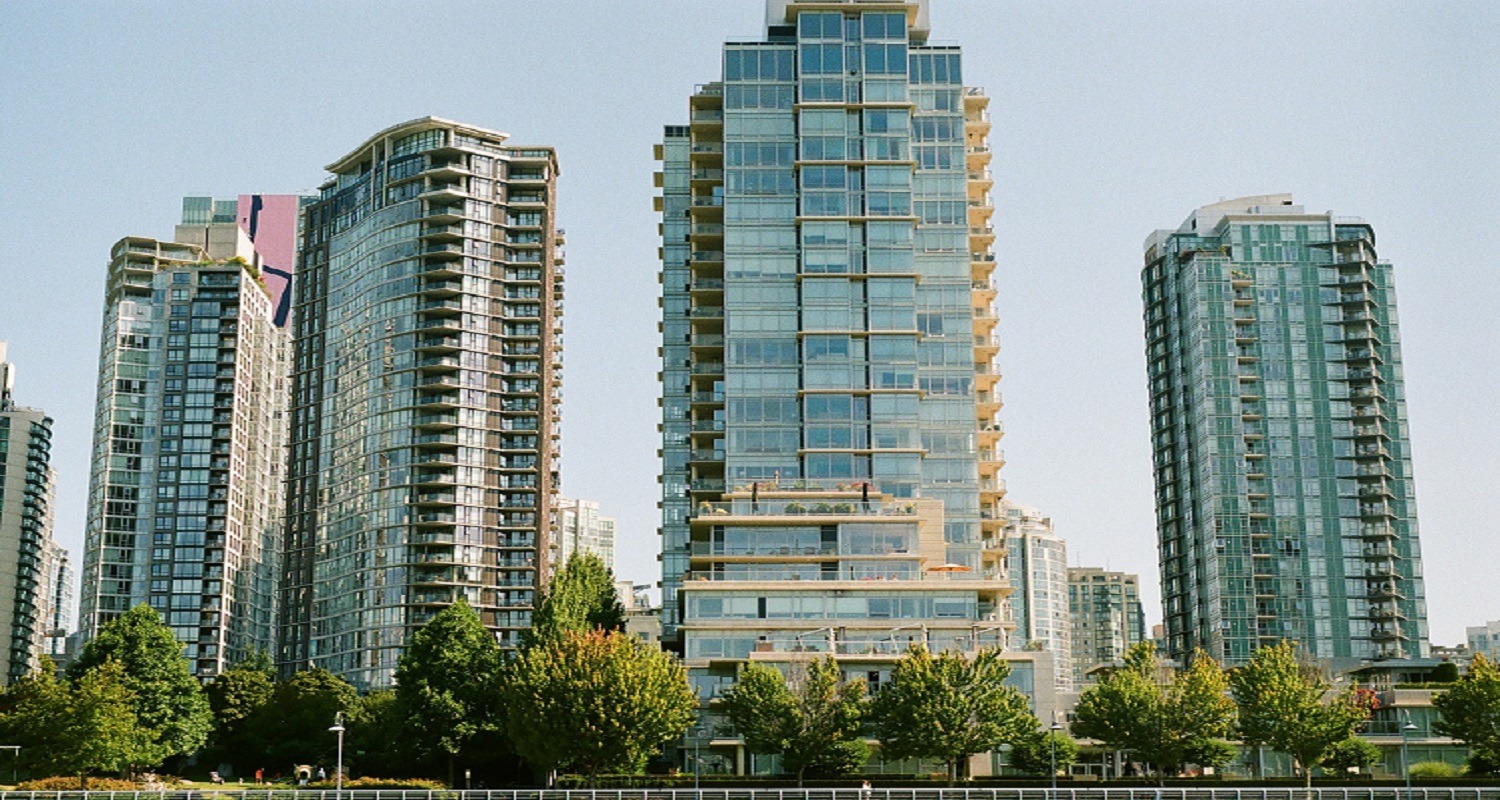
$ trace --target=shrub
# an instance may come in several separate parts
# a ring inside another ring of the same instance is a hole
[[[76,791],[83,788],[78,776],[54,776],[25,781],[16,786],[17,791]],[[92,791],[137,791],[142,788],[140,783],[116,778],[92,777],[88,779],[88,789]]]
[[[361,789],[374,790],[378,789],[401,790],[443,790],[448,788],[442,781],[423,779],[396,779],[365,776],[346,780],[342,783],[345,789]],[[332,780],[310,782],[304,789],[335,789],[337,784]]]
[[[1460,768],[1445,762],[1427,761],[1413,764],[1409,769],[1410,777],[1417,779],[1437,779],[1458,777]]]

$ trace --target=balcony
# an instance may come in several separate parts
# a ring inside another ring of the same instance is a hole
[[[723,516],[746,517],[827,516],[850,517],[908,517],[916,515],[916,506],[913,502],[845,500],[806,502],[794,499],[776,498],[759,500],[740,499],[727,502],[699,504],[696,516],[701,519]]]

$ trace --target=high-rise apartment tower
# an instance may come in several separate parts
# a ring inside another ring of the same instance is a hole
[[[663,249],[663,625],[668,646],[679,648],[702,686],[732,682],[736,661],[788,662],[829,651],[878,685],[896,654],[919,642],[944,651],[1003,645],[1010,626],[1001,606],[1011,587],[1004,572],[996,356],[987,98],[964,84],[958,47],[929,43],[926,2],[773,3],[764,40],[725,45],[722,79],[694,91],[687,125],[668,127],[660,149]]]
[[[554,568],[561,568],[575,553],[591,553],[599,557],[606,567],[613,570],[615,566],[616,538],[616,518],[601,515],[598,502],[559,497],[554,510],[554,539],[551,554]]]
[[[528,626],[537,588],[545,578],[552,498],[556,490],[561,367],[562,233],[554,226],[558,163],[553,148],[510,146],[502,133],[429,116],[384,129],[328,167],[332,174],[306,212],[294,300],[295,350],[292,433],[279,664],[282,671],[326,667],[363,688],[388,688],[405,638],[444,607],[463,597],[503,645],[513,645]]]
[[[84,641],[131,607],[145,602],[158,611],[179,638],[195,673],[207,678],[254,652],[272,648],[275,572],[282,520],[290,333],[277,322],[277,295],[266,276],[274,269],[289,275],[288,253],[295,247],[297,196],[246,195],[234,201],[186,197],[173,241],[128,236],[114,246],[107,276],[81,599],[80,630]],[[259,215],[267,203],[284,211],[275,222]]]
[[[1374,229],[1363,220],[1307,212],[1285,194],[1233,199],[1199,208],[1177,230],[1159,231],[1146,239],[1143,281],[1155,468],[1160,564],[1169,655],[1183,660],[1197,647],[1231,665],[1244,662],[1258,647],[1287,639],[1299,642],[1312,657],[1341,661],[1426,656],[1427,628],[1392,269],[1376,257]]]
[[[4,670],[0,677],[7,685],[35,670],[49,643],[48,636],[52,632],[55,571],[51,568],[59,550],[52,537],[55,476],[50,464],[53,420],[39,409],[18,406],[13,395],[16,370],[7,360],[7,343],[0,340],[0,640],[6,644]]]
[[[1091,667],[1120,660],[1130,647],[1146,639],[1143,609],[1139,596],[1139,579],[1136,575],[1089,567],[1072,567],[1067,570],[1069,612],[1071,617],[1072,670],[1075,683],[1082,683]]]
[[[1007,542],[1009,576],[1014,591],[1009,598],[1009,608],[1016,627],[1010,635],[1010,647],[1017,650],[1039,649],[1054,653],[1058,689],[1066,690],[1072,686],[1073,670],[1066,542],[1054,532],[1051,519],[1036,509],[1012,503],[1008,499],[1000,504],[1005,516],[1004,534]]]

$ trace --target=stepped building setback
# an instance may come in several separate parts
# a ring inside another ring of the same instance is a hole
[[[555,227],[558,162],[553,148],[510,145],[504,133],[428,116],[383,130],[328,167],[332,174],[306,211],[292,314],[295,331],[291,441],[278,665],[283,674],[311,667],[327,668],[363,689],[390,688],[401,647],[407,637],[443,608],[463,597],[505,647],[518,643],[546,577],[557,472],[561,372],[562,232]]]
[[[913,644],[960,652],[1005,644],[1013,627],[1004,607],[1012,588],[1006,570],[995,327],[987,97],[964,84],[959,48],[930,43],[927,2],[773,2],[763,40],[725,45],[722,79],[696,88],[686,125],[669,126],[658,149],[663,271],[663,644],[682,653],[705,700],[733,681],[737,665],[751,660],[787,665],[835,652],[846,671],[879,686],[895,658]],[[1018,683],[1032,679],[1033,659],[1016,666]]]
[[[1426,657],[1427,624],[1392,268],[1376,256],[1374,229],[1361,219],[1306,212],[1285,194],[1238,198],[1199,208],[1177,230],[1157,231],[1146,240],[1143,274],[1161,574],[1169,656],[1185,661],[1196,647],[1231,666],[1245,662],[1258,647],[1289,639],[1301,643],[1311,656],[1345,666],[1367,660]]]

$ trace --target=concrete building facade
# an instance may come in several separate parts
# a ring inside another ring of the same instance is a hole
[[[616,518],[601,515],[598,503],[594,501],[559,498],[555,507],[555,526],[551,554],[555,569],[560,569],[576,553],[584,552],[596,554],[611,571],[615,565]]]
[[[1130,647],[1146,639],[1143,608],[1139,596],[1139,581],[1136,575],[1089,567],[1072,567],[1067,570],[1068,591],[1071,623],[1072,666],[1075,683],[1083,683],[1091,667],[1120,660]]]
[[[1493,662],[1500,661],[1500,620],[1488,622],[1480,626],[1466,627],[1467,650],[1470,658],[1475,654],[1482,654],[1487,659]]]

